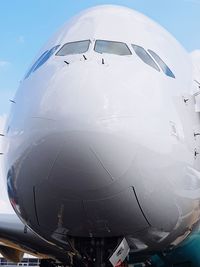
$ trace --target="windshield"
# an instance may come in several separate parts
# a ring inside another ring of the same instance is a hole
[[[62,56],[74,54],[79,54],[86,53],[88,51],[90,44],[90,40],[86,40],[82,41],[79,41],[67,43],[64,45],[63,46],[56,54],[56,56]]]
[[[135,52],[140,59],[145,63],[152,67],[158,71],[160,71],[160,70],[149,54],[148,54],[144,48],[140,46],[132,44],[132,46]]]
[[[148,50],[148,51],[158,64],[161,68],[164,73],[168,76],[172,78],[175,78],[175,76],[173,72],[171,70],[161,58],[153,51],[149,49]]]
[[[131,55],[131,51],[130,50],[126,44],[122,42],[109,41],[103,40],[96,40],[95,45],[95,46],[94,50],[99,53],[104,53],[120,55],[122,56],[127,55]]]
[[[60,45],[56,45],[58,46],[55,46],[49,50],[45,51],[37,60],[33,65],[28,72],[25,77],[25,79],[29,77],[31,73],[35,72],[35,71],[45,63],[56,51]]]

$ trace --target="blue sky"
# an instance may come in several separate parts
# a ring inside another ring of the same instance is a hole
[[[199,32],[200,24],[200,0],[120,0],[34,0],[30,1],[24,0],[0,0],[1,13],[0,20],[0,35],[1,33],[0,45],[0,115],[8,112],[9,108],[9,99],[13,96],[20,81],[34,56],[40,48],[45,42],[65,21],[78,12],[88,7],[100,4],[115,4],[124,5],[139,11],[154,19],[172,33],[188,51],[200,48],[200,36]]]

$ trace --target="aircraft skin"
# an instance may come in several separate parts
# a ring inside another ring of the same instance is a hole
[[[99,242],[103,242],[100,251],[107,258],[124,236],[128,242],[134,259],[143,255],[144,261],[153,254],[163,255],[174,250],[179,244],[198,229],[200,217],[200,135],[200,125],[199,112],[195,111],[196,102],[193,92],[198,92],[198,83],[194,82],[192,61],[189,55],[167,31],[143,15],[124,7],[107,5],[95,7],[85,11],[70,20],[50,40],[39,53],[38,60],[30,69],[21,83],[13,100],[12,106],[5,131],[4,170],[7,181],[9,198],[17,215],[36,235],[65,251],[68,256],[72,253],[76,257],[94,258]],[[59,54],[65,44],[89,40],[88,50],[83,53]],[[97,51],[105,41],[117,42],[130,52],[122,56],[117,52],[101,53]],[[145,50],[153,67],[141,60],[136,51],[141,51],[141,47]],[[155,56],[155,52],[167,64],[163,66]],[[92,246],[91,256],[86,256]],[[96,260],[96,266],[101,264]]]

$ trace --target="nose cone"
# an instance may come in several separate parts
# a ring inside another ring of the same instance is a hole
[[[137,202],[134,190],[130,185],[130,177],[126,177],[133,165],[134,158],[137,150],[134,146],[121,136],[104,132],[92,131],[67,131],[59,133],[57,132],[45,136],[40,142],[35,142],[34,144],[19,161],[20,163],[15,168],[15,184],[18,190],[25,193],[18,203],[20,208],[21,216],[35,231],[39,232],[43,237],[45,232],[48,239],[50,233],[53,239],[57,238],[62,239],[66,233],[70,235],[87,237],[92,235],[97,237],[112,236],[117,236],[123,233],[135,232],[148,226]]]
[[[80,193],[101,189],[110,185],[122,177],[130,167],[133,160],[134,153],[130,148],[130,144],[122,138],[110,134],[94,132],[77,132],[68,132],[62,137],[63,143],[57,155],[48,178],[50,182],[74,193]]]
[[[142,213],[134,189],[130,184],[130,172],[133,168],[134,157],[137,151],[131,144],[121,137],[101,132],[82,131],[78,132],[73,131],[64,133],[59,136],[60,144],[60,149],[55,157],[46,180],[40,177],[40,182],[35,186],[37,218],[40,226],[45,232],[52,233],[52,239],[56,236],[63,236],[63,231],[69,235],[86,237],[91,236],[101,237],[122,235],[125,233],[133,233],[148,227],[148,223]],[[48,212],[48,207],[51,207],[51,212]]]

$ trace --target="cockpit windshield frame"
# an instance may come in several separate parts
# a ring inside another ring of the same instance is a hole
[[[89,49],[91,44],[91,40],[87,39],[87,40],[76,41],[65,43],[55,55],[56,56],[65,56],[79,54],[83,54],[87,52],[88,52]],[[85,43],[86,43],[85,49],[83,46],[82,49],[78,50],[77,48],[81,48],[81,46],[78,47],[77,45],[82,44]],[[67,46],[69,50],[67,52]]]
[[[174,74],[167,64],[163,61],[159,55],[152,50],[150,49],[148,49],[148,51],[150,54],[154,59],[160,67],[162,70],[167,76],[175,79],[176,78]]]
[[[135,44],[131,44],[132,47],[136,55],[146,64],[150,66],[159,72],[160,72],[160,70],[158,66],[153,59],[143,47]]]
[[[95,42],[94,49],[95,52],[102,54],[112,54],[120,56],[128,56],[132,55],[132,53],[130,49],[126,43],[118,41],[114,41],[106,40],[97,39]],[[118,51],[117,50],[113,50],[114,47],[108,46],[111,45],[114,44],[116,49],[117,47],[116,45],[118,45]],[[121,49],[121,53],[120,51],[119,49]],[[107,44],[107,48],[106,46]],[[121,48],[120,46],[121,44]]]

